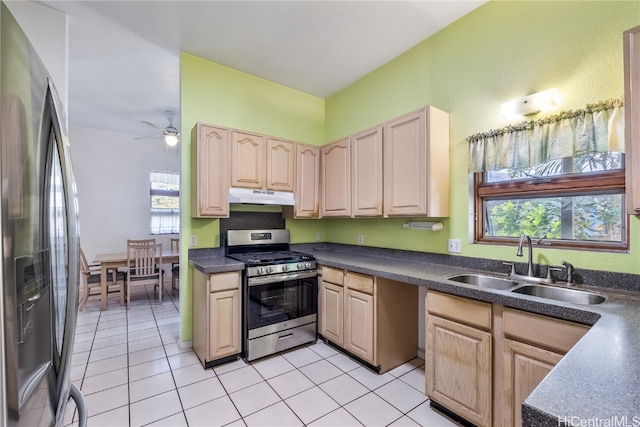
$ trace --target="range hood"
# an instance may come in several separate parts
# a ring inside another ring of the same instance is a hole
[[[293,206],[295,205],[295,201],[293,193],[289,192],[285,192],[265,190],[258,190],[238,188],[230,188],[229,193],[228,200],[230,204],[247,204],[270,205]]]

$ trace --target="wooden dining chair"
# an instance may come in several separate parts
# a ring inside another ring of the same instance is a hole
[[[172,263],[171,274],[172,272],[172,295],[174,291],[179,291],[179,286],[178,288],[179,280],[179,270],[180,268],[179,263]],[[179,247],[179,238],[171,238],[170,241],[171,246],[171,250],[178,252],[180,248]]]
[[[136,245],[152,245],[156,244],[156,240],[155,238],[152,238],[148,239],[127,239],[127,246]]]
[[[82,249],[80,250],[81,268],[82,294],[80,299],[79,310],[83,309],[89,299],[101,300],[101,270],[100,265],[94,264],[89,265]],[[120,292],[120,303],[124,305],[124,300],[125,274],[114,269],[107,270],[107,295]],[[97,292],[91,292],[97,288]]]
[[[154,285],[154,292],[157,285],[158,293],[159,303],[162,304],[162,296],[163,288],[162,283],[163,277],[163,272],[160,266],[162,263],[162,244],[149,244],[145,245],[139,244],[133,244],[127,246],[127,257],[126,290],[125,295],[128,310],[130,306],[131,292],[131,287],[137,285]]]

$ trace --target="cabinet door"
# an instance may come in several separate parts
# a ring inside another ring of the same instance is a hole
[[[375,342],[374,341],[374,296],[346,288],[345,293],[345,317],[344,348],[359,357],[372,364],[376,364],[374,349]]]
[[[637,147],[640,143],[640,26],[624,32],[624,44],[625,118],[626,179],[626,197],[627,213],[637,215],[640,211],[640,147]]]
[[[534,389],[560,360],[562,355],[513,340],[503,339],[503,421],[502,426],[521,426],[521,407],[523,402]]]
[[[401,117],[386,124],[384,130],[385,139],[383,144],[385,177],[384,186],[384,205],[385,215],[426,215],[427,195],[426,142],[426,112],[422,110]]]
[[[299,218],[318,218],[320,213],[319,203],[320,199],[320,151],[319,147],[302,144],[296,144],[296,177],[295,196],[296,200],[295,211],[295,216]]]
[[[388,122],[384,126],[383,154],[384,168],[384,216],[424,215],[432,217],[449,217],[449,114],[430,106]]]
[[[343,323],[344,315],[343,304],[344,298],[343,287],[322,281],[321,310],[321,333],[323,337],[341,346],[344,344],[343,335]]]
[[[292,142],[280,140],[272,138],[268,138],[266,143],[267,149],[266,178],[266,188],[269,190],[294,192],[294,166],[296,154],[295,151],[295,144]]]
[[[229,173],[230,145],[229,130],[224,128],[216,127],[198,122],[196,129],[196,154],[193,159],[194,163],[193,187],[192,200],[192,216],[197,217],[229,217],[229,212],[228,194],[229,190]]]
[[[351,137],[351,157],[352,211],[353,216],[382,216],[383,198],[383,172],[382,149],[382,125]]]
[[[478,426],[489,426],[491,421],[492,393],[492,340],[491,333],[474,328],[431,315],[427,315],[426,352],[426,394],[433,400]]]
[[[234,187],[264,189],[264,175],[265,149],[264,136],[241,132],[233,131],[232,136],[232,154],[231,156],[232,164],[231,168],[232,176],[231,186]]]
[[[209,344],[209,356],[210,360],[218,359],[241,352],[240,339],[241,333],[240,326],[241,322],[240,313],[240,289],[210,293]]]
[[[347,217],[351,215],[351,190],[350,160],[349,137],[330,144],[326,145],[321,148],[322,156],[322,215],[326,217],[330,216]]]

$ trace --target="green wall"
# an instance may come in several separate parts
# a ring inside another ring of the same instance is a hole
[[[287,139],[318,145],[324,143],[325,103],[323,99],[187,54],[183,53],[181,57],[181,96],[182,172],[181,234],[183,243],[181,250],[182,259],[187,259],[189,236],[196,235],[198,244],[194,247],[219,247],[219,220],[191,218],[191,201],[183,195],[191,195],[191,132],[197,121],[281,137]],[[186,341],[191,339],[191,281],[189,269],[184,269],[181,278],[181,340]],[[300,224],[290,226],[292,234],[315,240],[316,231],[324,233],[322,221],[289,221]]]
[[[358,233],[364,233],[364,243],[368,245],[446,253],[448,238],[462,239],[462,255],[495,259],[516,260],[514,247],[469,244],[469,186],[466,166],[468,157],[466,136],[506,125],[499,113],[500,103],[556,86],[562,97],[562,109],[582,108],[586,103],[624,95],[622,31],[640,24],[640,2],[584,1],[491,1],[326,100],[326,138],[331,141],[429,104],[450,113],[451,214],[442,232],[402,230],[402,220],[326,220],[327,241],[356,244]],[[633,216],[631,227],[632,248],[630,254],[535,249],[536,262],[559,264],[564,258],[581,268],[640,273],[638,220]]]
[[[451,217],[443,220],[444,231],[403,230],[402,223],[408,219],[360,219],[286,220],[294,242],[314,242],[319,231],[322,241],[357,244],[357,234],[364,234],[364,245],[446,253],[448,237],[462,239],[462,255],[516,261],[514,247],[468,244],[469,199],[466,137],[474,133],[506,125],[499,113],[500,103],[556,86],[563,99],[562,109],[581,108],[587,103],[623,95],[622,31],[640,24],[640,2],[590,1],[491,1],[339,92],[324,100],[185,53],[181,56],[181,95],[182,135],[189,135],[197,120],[319,145],[359,131],[427,104],[433,105],[450,113]],[[535,249],[535,262],[558,264],[565,258],[578,267],[640,274],[638,218],[632,217],[630,254]],[[182,257],[186,260],[189,236],[197,235],[199,247],[219,246],[219,220],[191,219],[190,200],[182,199]],[[184,269],[181,288],[182,340],[191,340],[191,295],[189,271]],[[186,136],[182,141],[182,195],[191,195],[191,141]]]

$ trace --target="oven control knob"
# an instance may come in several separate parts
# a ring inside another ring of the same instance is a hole
[[[304,263],[298,263],[297,265],[297,269],[302,270],[300,269],[304,269]]]
[[[287,265],[283,265],[282,267],[282,271],[287,271],[289,270],[289,266]]]
[[[258,268],[257,269],[257,273],[260,275],[264,274],[264,268],[260,267]]]
[[[306,268],[311,268],[311,262],[306,262],[305,265]]]
[[[273,272],[273,268],[271,267],[267,267],[266,270],[267,274],[269,274]]]

